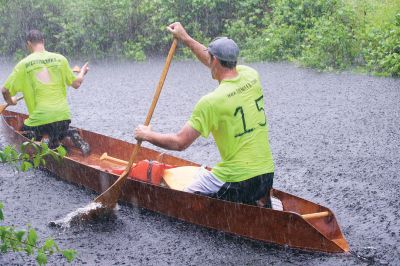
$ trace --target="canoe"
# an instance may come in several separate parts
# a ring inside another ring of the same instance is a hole
[[[282,202],[283,210],[277,210],[226,201],[172,189],[163,185],[156,185],[139,180],[129,179],[125,182],[119,201],[141,207],[191,223],[243,237],[265,242],[288,246],[294,248],[333,253],[349,252],[349,246],[341,231],[334,214],[330,209],[312,202],[273,188],[272,195]],[[62,179],[90,189],[100,194],[114,183],[119,176],[108,170],[118,167],[122,167],[122,162],[99,159],[105,152],[116,158],[127,161],[135,145],[128,142],[81,129],[82,137],[91,145],[91,154],[87,157],[83,157],[79,151],[73,148],[69,149],[68,155],[58,162],[49,158],[46,164],[47,169]],[[18,132],[27,116],[16,112],[4,111],[2,115],[0,131],[9,143],[17,145],[28,140]],[[200,166],[197,163],[142,147],[136,161],[146,160],[158,160],[162,157],[163,163],[176,166]]]

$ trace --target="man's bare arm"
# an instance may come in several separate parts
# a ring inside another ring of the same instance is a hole
[[[174,134],[173,133],[169,134],[164,134],[155,132],[151,130],[151,127],[141,125],[136,128],[134,132],[135,134],[135,138],[139,140],[147,141],[159,147],[164,148],[170,150],[175,150],[180,151],[184,150],[192,144],[201,134],[194,129],[193,129],[187,122],[178,133]]]
[[[78,74],[76,78],[71,85],[73,88],[78,89],[81,85],[83,83],[84,77],[89,70],[88,63],[85,63],[82,67],[80,72]]]
[[[7,89],[3,87],[2,90],[3,97],[7,104],[11,105],[15,105],[17,104],[16,97],[12,97],[10,93]]]
[[[168,31],[172,33],[174,37],[181,41],[188,47],[189,47],[196,56],[202,63],[208,67],[210,67],[210,56],[205,46],[194,39],[189,35],[181,24],[180,22],[175,22],[167,27]]]

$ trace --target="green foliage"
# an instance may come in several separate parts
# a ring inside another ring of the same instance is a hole
[[[44,244],[41,246],[38,245],[38,237],[36,231],[32,228],[28,227],[28,230],[17,230],[13,227],[7,226],[0,226],[0,252],[4,253],[9,252],[19,252],[23,251],[29,255],[36,255],[36,260],[39,265],[45,265],[47,262],[47,256],[57,253],[61,254],[70,262],[76,257],[76,251],[68,249],[64,250],[60,249],[53,239],[46,239]],[[59,159],[66,155],[66,151],[61,145],[54,151],[48,148],[48,147],[44,142],[39,145],[32,141],[27,141],[20,145],[19,152],[13,146],[6,146],[4,149],[0,150],[0,163],[11,163],[22,171],[27,171],[34,167],[44,166],[46,156],[51,156],[52,158]],[[4,216],[3,209],[4,205],[0,201],[0,221],[4,220]]]
[[[48,148],[47,144],[43,142],[39,144],[33,141],[26,141],[20,145],[19,150],[21,152],[18,152],[15,146],[7,146],[2,150],[0,150],[0,163],[10,163],[15,166],[19,170],[25,172],[32,168],[37,168],[41,166],[45,166],[46,162],[46,157],[49,156],[56,160],[59,160],[65,156],[66,152],[65,148],[61,146],[57,147],[55,151]]]
[[[354,14],[349,10],[344,10],[340,8],[334,15],[321,17],[315,22],[313,27],[305,31],[306,38],[302,47],[302,54],[299,60],[304,64],[319,69],[345,69],[352,65],[354,59],[357,51],[356,41],[351,27]]]
[[[0,202],[0,221],[4,220],[4,215],[2,210],[4,206],[2,202]]]
[[[253,56],[249,59],[257,59],[257,56],[264,60],[285,60],[297,57],[301,55],[301,49],[306,37],[307,30],[313,28],[316,21],[323,16],[329,16],[334,12],[337,1],[293,0],[276,0],[269,3],[272,12],[264,17],[264,22],[265,28],[261,31],[259,35],[254,38],[254,45],[250,46],[251,50],[255,50],[255,54],[250,51],[245,51]],[[262,47],[260,54],[257,47]]]
[[[384,75],[399,76],[399,27],[395,16],[400,13],[400,0],[245,0],[241,1],[221,0],[120,0],[112,1],[90,0],[86,1],[70,0],[15,1],[0,0],[0,55],[13,56],[17,61],[26,55],[24,36],[29,29],[37,28],[45,32],[47,49],[74,57],[83,57],[86,61],[104,57],[123,58],[139,61],[145,60],[149,54],[166,54],[171,44],[171,36],[164,28],[174,21],[180,21],[191,36],[205,45],[216,36],[227,35],[236,40],[241,48],[241,56],[248,60],[256,61],[267,60],[271,61],[282,60],[297,61],[304,65],[320,69],[345,69],[355,66],[364,68],[368,71]],[[178,56],[194,57],[188,48],[178,49]]]
[[[52,255],[57,253],[62,255],[66,258],[68,262],[72,262],[76,256],[76,251],[69,249],[64,250],[60,249],[53,239],[49,238],[46,239],[44,244],[40,246],[38,243],[39,241],[36,231],[32,228],[28,226],[28,230],[17,230],[16,228],[9,226],[0,226],[0,252],[4,253],[11,252],[24,252],[28,255],[36,255],[36,260],[39,265],[43,265],[47,264],[47,256]],[[3,209],[3,205],[0,201],[0,221],[4,220]]]
[[[363,47],[363,54],[367,69],[385,76],[390,75],[400,77],[400,11],[395,17],[393,23],[387,22],[381,27],[377,27],[373,25],[367,27],[365,34],[361,36]]]
[[[123,44],[123,49],[125,58],[130,59],[132,59],[136,61],[144,61],[146,58],[146,56],[143,50],[142,44],[128,41]]]

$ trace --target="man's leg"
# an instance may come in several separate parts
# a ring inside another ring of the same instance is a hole
[[[67,133],[67,136],[70,137],[74,145],[75,146],[80,149],[84,156],[85,156],[89,155],[90,151],[90,147],[88,143],[85,141],[83,139],[76,128],[70,128]]]
[[[42,137],[44,136],[40,135],[38,127],[32,127],[25,125],[24,124],[20,131],[22,135],[31,140],[32,139],[34,139],[36,141],[41,141]]]
[[[70,121],[71,120],[62,120],[64,121],[59,121],[39,126],[38,128],[40,129],[41,134],[46,135],[48,136],[48,140],[47,144],[50,149],[54,149],[61,145],[60,141],[66,136],[69,127]]]
[[[274,173],[269,173],[264,175],[265,177],[263,178],[261,187],[263,190],[265,194],[266,195],[259,198],[258,197],[257,204],[259,200],[261,202],[262,202],[265,208],[272,208],[271,196],[271,192],[273,185],[273,181]]]
[[[51,149],[56,149],[60,144],[58,136],[59,134],[57,127],[55,123],[50,123],[52,124],[45,125],[43,130],[47,133],[48,137],[48,147]]]
[[[264,207],[272,208],[271,207],[270,190],[272,189],[273,179],[273,173],[269,173],[254,177],[244,181],[238,182],[228,182],[224,184],[224,185],[216,195],[216,197],[222,199],[230,201],[242,203],[252,205],[259,205],[257,201],[263,198],[263,202]]]
[[[195,193],[204,195],[211,196],[218,192],[220,189],[224,184],[224,182],[215,177],[211,172],[206,169],[202,167],[201,167],[193,183],[184,189],[185,192]]]

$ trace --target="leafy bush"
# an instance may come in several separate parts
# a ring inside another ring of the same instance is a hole
[[[123,43],[123,49],[125,58],[130,59],[132,59],[136,61],[144,61],[146,58],[146,56],[143,50],[142,44],[138,43],[128,41]]]
[[[374,72],[381,73],[381,75],[385,75],[400,76],[400,13],[398,13],[395,18],[395,22],[385,24],[383,28],[372,27],[368,29],[365,37],[363,53],[367,69]]]
[[[170,46],[171,36],[165,30],[166,26],[175,21],[180,21],[194,38],[205,44],[216,36],[227,35],[236,40],[241,50],[241,56],[251,61],[270,60],[282,60],[299,61],[304,65],[324,69],[344,69],[354,66],[361,66],[367,70],[385,75],[399,76],[398,27],[395,16],[400,13],[400,0],[245,0],[241,1],[219,0],[122,0],[112,1],[90,0],[85,1],[71,0],[14,1],[0,0],[0,51],[0,55],[13,56],[18,59],[26,55],[24,38],[25,32],[32,28],[37,28],[45,32],[47,49],[74,57],[83,57],[87,60],[109,57],[114,58],[124,58],[140,61],[150,54],[166,54]],[[188,48],[178,49],[178,55],[186,57],[194,57]]]
[[[36,255],[36,260],[39,265],[43,265],[47,264],[47,256],[52,255],[57,253],[61,254],[66,258],[68,262],[72,262],[76,255],[76,251],[69,249],[64,250],[59,248],[59,247],[53,239],[49,238],[45,240],[44,244],[38,246],[38,237],[36,231],[32,228],[28,226],[28,230],[19,230],[14,227],[10,226],[0,226],[0,253],[6,253],[11,251],[14,252],[24,252],[28,255]],[[4,221],[3,205],[0,201],[0,221]]]
[[[243,54],[247,59],[254,60],[290,60],[299,57],[302,52],[302,48],[305,41],[307,31],[313,28],[316,21],[320,18],[326,16],[330,16],[334,14],[340,0],[325,1],[321,0],[274,0],[269,2],[271,12],[265,15],[262,21],[264,26],[262,30],[254,39],[249,41]]]
[[[300,62],[306,65],[319,69],[345,69],[351,66],[357,52],[357,43],[354,37],[351,26],[353,25],[354,14],[349,10],[343,10],[341,7],[336,13],[329,16],[324,16],[316,20],[313,27],[307,30],[306,29],[304,43],[302,46],[302,53],[300,58]]]
[[[31,141],[27,141],[20,145],[19,149],[19,153],[14,146],[6,146],[4,149],[0,150],[0,163],[10,163],[18,169],[22,171],[26,171],[34,167],[35,168],[46,165],[46,157],[49,156],[57,160],[59,160],[66,155],[66,151],[64,147],[60,146],[56,148],[56,150],[49,149],[47,144],[43,142],[39,144],[35,142]]]
[[[28,230],[19,230],[11,226],[0,226],[0,252],[5,253],[12,251],[13,252],[24,252],[28,255],[36,255],[36,260],[39,265],[43,265],[47,263],[47,256],[52,255],[57,253],[61,254],[70,262],[76,257],[76,251],[68,249],[64,250],[60,249],[53,239],[50,238],[46,239],[43,245],[38,245],[38,237],[36,231],[32,228],[28,226]],[[52,156],[53,158],[60,159],[67,153],[63,147],[58,147],[56,151],[50,150],[45,143],[39,145],[34,142],[29,141],[22,144],[19,152],[13,147],[7,145],[4,149],[0,150],[0,163],[11,163],[19,169],[19,170],[26,171],[34,167],[44,166],[46,156]],[[0,201],[0,221],[4,221],[3,205]]]

